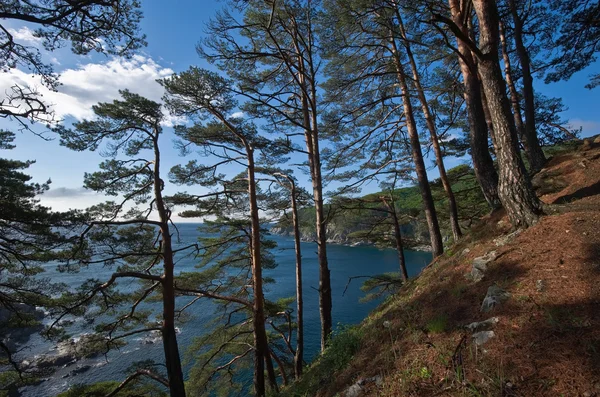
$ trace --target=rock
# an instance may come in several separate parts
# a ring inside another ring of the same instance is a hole
[[[484,312],[488,312],[505,302],[510,296],[510,294],[501,288],[495,285],[491,285],[488,289],[486,296],[482,302],[481,311]]]
[[[470,254],[470,250],[469,248],[465,248],[462,253],[464,255],[468,254],[469,252]]]
[[[356,384],[354,384],[347,389],[345,393],[345,397],[359,397],[363,389],[357,382]]]
[[[600,135],[598,135],[593,141],[594,144],[600,144]]]
[[[513,232],[493,240],[496,246],[500,247],[505,245],[519,235],[522,231],[521,229],[518,229]]]
[[[536,281],[536,289],[538,292],[542,292],[545,288],[545,286],[544,281],[540,279]]]
[[[59,367],[71,365],[76,362],[75,356],[70,354],[59,354],[57,355],[43,355],[36,360],[30,364],[30,367],[36,367],[42,369],[54,367]]]
[[[474,334],[472,336],[474,342],[477,346],[481,346],[486,343],[492,338],[496,335],[493,331],[482,331]]]
[[[499,322],[499,318],[497,317],[493,317],[481,322],[474,322],[465,326],[466,329],[472,332],[480,331],[483,330],[487,330],[493,327]]]
[[[364,390],[364,386],[370,383],[375,383],[376,386],[381,387],[383,383],[383,378],[379,375],[373,377],[367,378],[361,378],[354,384],[347,389],[344,394],[345,397],[357,397],[361,395]]]
[[[487,265],[491,262],[496,259],[496,251],[491,251],[485,255],[480,257],[475,258],[472,263],[472,269],[470,274],[472,279],[476,282],[481,281],[484,277],[485,273],[487,270]]]

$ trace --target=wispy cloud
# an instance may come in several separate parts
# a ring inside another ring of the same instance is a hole
[[[29,87],[38,91],[46,103],[50,104],[56,115],[60,119],[70,116],[78,120],[89,119],[95,117],[91,107],[99,102],[108,102],[120,97],[119,90],[127,89],[155,101],[160,102],[163,94],[163,89],[155,80],[173,75],[173,70],[162,66],[149,57],[137,55],[130,59],[113,58],[104,63],[89,63],[73,68],[62,70],[60,78],[60,85],[57,91],[52,91],[42,85],[40,77],[18,69],[12,69],[5,73],[0,74],[0,92],[8,90],[16,84],[25,87]],[[181,121],[177,119],[168,117],[165,121],[165,125],[171,125]]]
[[[36,45],[42,43],[42,38],[34,36],[34,31],[25,26],[18,29],[13,29],[9,28],[8,31],[13,37],[16,42],[22,41],[26,42],[31,45]]]
[[[53,188],[43,193],[43,197],[48,198],[56,198],[75,197],[79,197],[85,195],[94,195],[95,193],[86,189],[82,187],[78,188],[59,187]]]

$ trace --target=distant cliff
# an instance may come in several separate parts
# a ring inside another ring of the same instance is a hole
[[[333,244],[354,245],[374,245],[384,247],[395,247],[393,236],[393,228],[390,217],[385,215],[381,196],[391,193],[378,192],[353,199],[333,200],[326,208],[329,218],[327,229],[328,242]],[[404,246],[407,249],[427,251],[431,249],[428,231],[422,208],[422,202],[418,187],[410,186],[397,189],[391,194],[399,217]],[[470,167],[462,165],[447,171],[459,204],[459,216],[463,226],[468,227],[473,221],[486,213],[487,207]],[[441,231],[447,242],[451,234],[447,218],[448,211],[444,192],[439,179],[431,182],[432,191],[436,204]],[[314,207],[305,207],[299,211],[301,241],[316,241]],[[272,234],[292,236],[293,230],[289,219],[283,216],[270,230]]]

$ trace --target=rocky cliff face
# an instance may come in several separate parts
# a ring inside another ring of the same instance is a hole
[[[379,236],[378,240],[355,236],[361,230],[357,228],[352,228],[348,229],[340,226],[334,222],[330,222],[327,226],[327,243],[334,244],[353,246],[375,245],[385,247],[396,247],[393,238],[393,232],[390,227],[389,232],[384,236]],[[410,223],[401,226],[401,230],[403,234],[403,242],[406,249],[410,249],[422,251],[430,251],[429,238],[425,225],[415,220]],[[293,231],[292,227],[277,224],[270,228],[270,233],[277,235],[293,237]],[[304,227],[300,229],[301,239],[304,242],[311,242],[316,241],[316,233],[314,229],[309,227]]]

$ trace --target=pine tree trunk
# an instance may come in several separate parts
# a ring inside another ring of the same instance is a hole
[[[531,173],[537,173],[542,169],[546,161],[545,156],[541,148],[537,134],[535,119],[535,104],[533,84],[529,54],[527,49],[523,41],[523,22],[520,17],[516,5],[515,0],[508,0],[509,5],[514,23],[514,35],[517,53],[520,61],[523,77],[523,95],[525,103],[525,135],[527,143],[527,155],[530,165]]]
[[[256,193],[255,169],[253,149],[246,144],[246,150],[248,158],[248,189],[250,205],[251,221],[251,239],[250,248],[252,268],[252,281],[254,294],[253,309],[254,346],[255,350],[254,363],[254,386],[256,396],[264,396],[266,391],[264,375],[265,367],[265,361],[270,385],[273,390],[277,390],[276,376],[269,351],[268,341],[265,326],[264,300],[260,240],[260,233],[259,212]]]
[[[523,146],[528,157],[530,156],[525,133],[525,129],[522,117],[519,95],[514,83],[512,76],[511,62],[508,50],[508,45],[505,34],[504,25],[501,21],[499,25],[500,39],[502,47],[502,51],[504,64],[505,79],[508,86],[511,99],[511,103],[515,120],[515,124],[520,141]]]
[[[398,80],[403,98],[403,105],[407,128],[412,151],[412,155],[419,186],[423,202],[424,209],[431,241],[432,251],[434,258],[443,254],[443,244],[436,212],[424,162],[418,133],[411,102],[410,95],[406,79],[406,75],[403,68],[393,34],[390,37],[391,50]]]
[[[453,191],[446,172],[437,132],[437,128],[422,86],[416,62],[410,46],[410,42],[407,37],[398,7],[395,7],[396,18],[397,18],[403,38],[406,52],[411,68],[413,76],[413,82],[417,90],[418,96],[430,135],[442,184],[449,204],[449,210],[450,224],[455,243],[461,238],[462,234],[458,220],[458,209]]]
[[[499,196],[514,227],[528,227],[536,222],[541,212],[541,205],[534,191],[519,154],[518,147],[518,139],[509,100],[506,95],[506,87],[499,64],[498,51],[499,34],[498,29],[499,22],[495,0],[472,0],[479,21],[480,39],[479,71],[488,103],[492,122],[494,127],[495,147],[498,160],[500,175]]]
[[[183,375],[178,347],[175,325],[175,302],[174,279],[174,263],[171,237],[168,224],[170,219],[168,211],[166,208],[163,200],[162,191],[164,184],[160,176],[160,153],[158,145],[158,131],[154,138],[154,153],[155,157],[154,166],[154,190],[155,202],[160,221],[161,243],[164,271],[162,283],[163,305],[163,316],[162,333],[163,347],[169,385],[170,397],[185,397],[186,394]]]
[[[469,48],[461,38],[457,37],[457,44],[460,55],[459,60],[465,91],[464,95],[467,109],[470,132],[470,145],[474,171],[484,196],[489,206],[493,211],[501,207],[498,191],[498,176],[491,156],[488,149],[488,133],[481,95],[481,87],[479,82],[476,63]],[[465,25],[463,13],[460,7],[460,0],[449,0],[453,22],[460,28],[464,35],[468,38],[468,29]]]
[[[395,243],[399,261],[399,265],[401,274],[404,281],[408,281],[408,276],[403,248],[402,236],[396,209],[396,207],[392,196],[390,204],[385,197],[381,197],[384,204],[388,209],[392,217],[393,224],[394,230]]]
[[[292,218],[294,233],[294,239],[296,266],[296,290],[297,312],[297,329],[296,348],[294,358],[294,369],[296,380],[301,378],[303,366],[304,337],[303,316],[303,302],[302,279],[302,265],[301,244],[299,226],[298,213],[296,195],[296,190],[294,182],[290,181],[292,188],[291,192]]]

